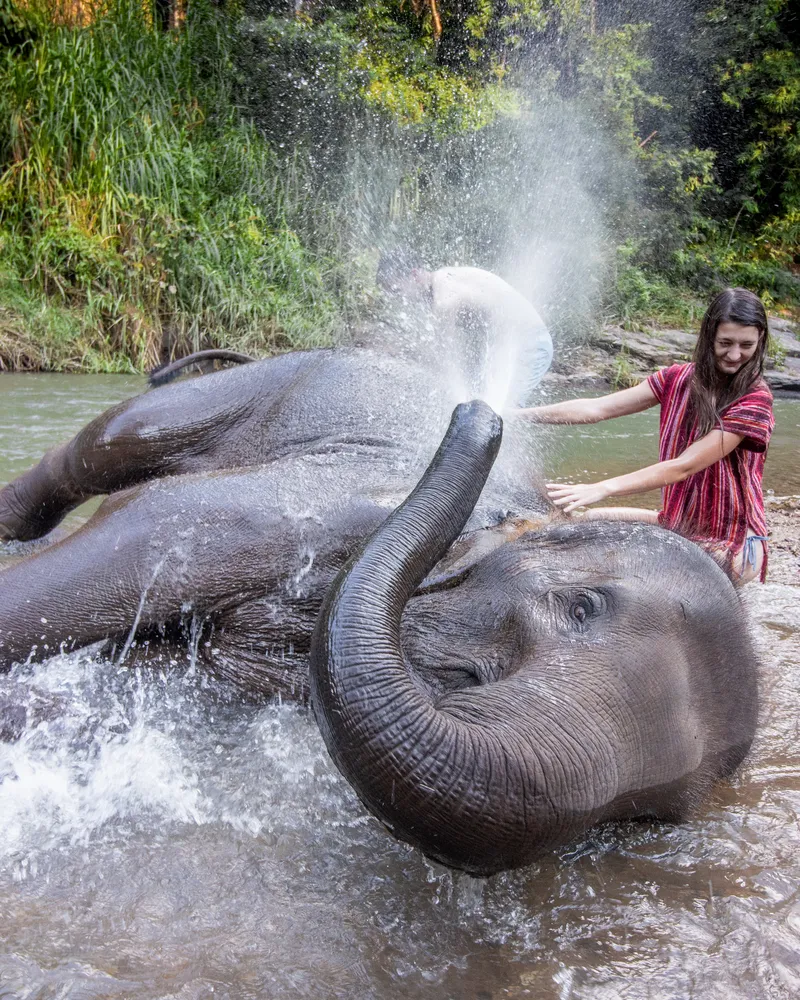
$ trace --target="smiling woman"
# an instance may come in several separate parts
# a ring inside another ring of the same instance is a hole
[[[661,405],[659,462],[635,472],[595,483],[574,485],[548,484],[551,499],[568,513],[610,498],[663,489],[661,512],[633,508],[601,508],[585,516],[655,521],[698,542],[720,561],[736,581],[765,580],[767,559],[762,480],[766,451],[773,427],[772,394],[762,377],[768,330],[766,313],[759,298],[743,288],[726,289],[715,298],[703,319],[692,363],[663,368],[636,387],[596,399],[574,400],[520,411],[524,417],[538,423],[592,423]]]

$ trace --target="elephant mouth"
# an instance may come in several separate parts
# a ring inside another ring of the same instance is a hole
[[[462,593],[455,594],[455,587],[414,597],[405,609],[401,625],[401,645],[410,673],[426,693],[434,707],[439,708],[441,699],[454,692],[491,685],[505,680],[520,670],[524,661],[521,651],[520,635],[524,632],[527,652],[531,655],[536,647],[536,638],[531,628],[522,628],[514,610],[490,607],[483,612],[469,602],[471,613],[468,619],[459,613]]]

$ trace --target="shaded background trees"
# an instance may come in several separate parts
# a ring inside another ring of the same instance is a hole
[[[708,292],[726,283],[742,283],[789,307],[800,300],[800,79],[798,15],[789,0],[245,0],[140,1],[0,0],[0,360],[23,367],[141,368],[168,354],[221,342],[260,351],[341,339],[371,309],[375,261],[383,246],[411,242],[434,264],[459,261],[500,269],[536,300],[561,338],[584,339],[602,320],[690,322]]]

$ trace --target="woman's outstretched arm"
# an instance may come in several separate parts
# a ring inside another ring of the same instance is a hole
[[[636,386],[597,398],[574,399],[554,404],[513,410],[508,414],[537,423],[556,424],[586,424],[599,422],[608,419],[640,412],[657,404],[658,400],[646,380]]]
[[[554,504],[569,513],[580,507],[591,505],[609,498],[643,493],[682,481],[715,463],[735,449],[743,439],[743,435],[715,429],[690,446],[676,458],[657,463],[632,473],[590,484],[567,485],[559,484],[547,484],[548,495]]]

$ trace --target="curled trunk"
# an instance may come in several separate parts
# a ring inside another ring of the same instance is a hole
[[[435,459],[410,497],[367,542],[363,550],[342,572],[328,595],[315,633],[311,657],[312,704],[330,754],[370,810],[401,837],[447,865],[483,875],[528,863],[536,846],[531,841],[524,796],[537,769],[516,746],[520,736],[493,712],[493,726],[477,714],[470,720],[470,704],[435,704],[423,681],[409,670],[399,641],[402,610],[424,578],[462,530],[480,494],[497,453],[501,437],[501,420],[483,403],[459,405]]]

